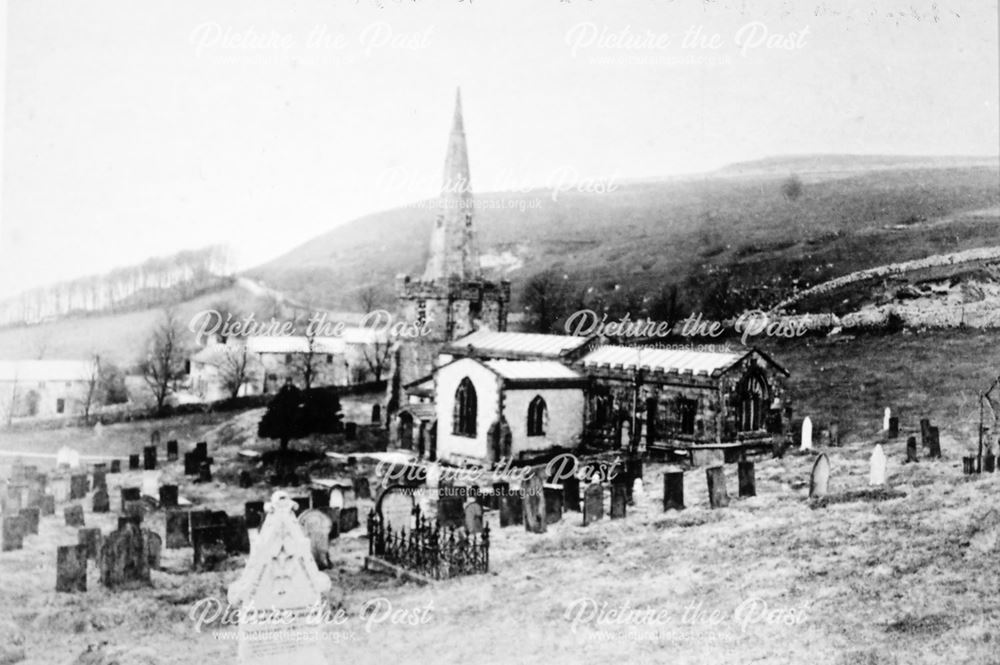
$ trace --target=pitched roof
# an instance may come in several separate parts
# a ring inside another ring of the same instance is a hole
[[[652,347],[632,346],[605,345],[596,347],[579,360],[584,369],[602,367],[618,367],[625,370],[645,369],[647,370],[707,376],[713,376],[723,373],[751,354],[757,354],[786,374],[786,370],[764,353],[754,348],[742,353],[734,352],[711,352],[682,349],[661,349]]]
[[[13,361],[0,361],[0,381],[8,382],[73,381],[89,381],[93,373],[94,363],[88,360],[15,360]]]
[[[514,381],[523,380],[550,379],[580,379],[584,378],[580,373],[557,361],[535,360],[531,361],[490,360],[482,363],[506,380]]]
[[[303,336],[256,336],[247,338],[248,350],[253,353],[272,353],[276,354],[299,353],[308,353],[310,349],[308,337]],[[339,337],[314,337],[312,351],[316,353],[322,353],[339,354],[345,351],[345,341]]]
[[[583,347],[591,340],[587,337],[528,333],[500,332],[481,330],[456,340],[445,346],[442,352],[451,354],[493,358],[562,358]]]

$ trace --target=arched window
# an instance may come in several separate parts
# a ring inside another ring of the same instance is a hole
[[[528,436],[544,436],[547,419],[547,407],[543,398],[540,395],[533,398],[529,405],[528,412],[527,432]]]
[[[756,369],[751,369],[742,379],[737,389],[737,422],[739,431],[751,431],[760,430],[765,427],[765,417],[771,401],[771,391],[762,373]]]
[[[466,376],[460,383],[455,396],[453,430],[454,434],[472,437],[476,437],[477,401],[475,389],[470,379]]]

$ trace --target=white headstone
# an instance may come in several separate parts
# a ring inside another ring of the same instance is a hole
[[[633,483],[633,487],[632,491],[634,503],[639,504],[644,497],[644,489],[643,482],[641,478],[636,478]]]
[[[265,508],[267,515],[241,577],[228,588],[228,601],[245,609],[240,614],[238,658],[242,665],[283,665],[290,663],[313,665],[326,665],[319,638],[323,623],[324,604],[322,594],[330,588],[330,578],[319,571],[312,554],[311,542],[294,516],[294,503],[284,491],[277,491]]]
[[[882,427],[883,431],[889,431],[891,412],[890,407],[886,407],[884,411],[883,421],[883,425]]]
[[[329,550],[330,537],[333,527],[333,520],[324,512],[314,509],[305,511],[299,516],[298,521],[310,540],[313,557],[320,569],[325,569],[330,567]]]
[[[810,498],[821,497],[826,495],[829,489],[830,465],[828,458],[826,454],[821,454],[816,459],[812,468],[810,479],[810,490],[809,494]]]
[[[887,462],[887,458],[881,444],[877,444],[872,453],[870,461],[870,485],[875,486],[880,486],[886,484]]]
[[[67,446],[62,446],[57,453],[56,462],[57,467],[67,467],[73,469],[80,467],[80,457],[79,452]]]
[[[802,425],[800,450],[812,450],[812,423],[810,418],[808,416],[804,418]]]
[[[344,491],[339,487],[336,486],[331,488],[329,496],[329,506],[332,508],[343,508],[345,504]]]
[[[160,479],[160,472],[156,471],[144,471],[142,477],[140,495],[156,498],[158,499],[159,495]]]
[[[405,488],[387,488],[377,502],[377,509],[383,521],[383,525],[390,526],[394,532],[404,528],[408,531],[412,528],[414,499],[412,491]]]

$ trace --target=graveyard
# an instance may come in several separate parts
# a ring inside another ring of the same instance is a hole
[[[238,633],[230,620],[196,621],[191,614],[204,598],[222,602],[250,565],[256,529],[276,488],[291,496],[303,533],[333,535],[309,540],[318,575],[330,582],[320,595],[340,617],[319,646],[328,662],[604,662],[661,662],[664,651],[683,654],[683,663],[730,662],[736,648],[745,663],[995,663],[998,582],[991,572],[1000,538],[1000,473],[966,473],[962,459],[974,453],[976,419],[960,393],[986,384],[992,369],[971,364],[996,344],[995,335],[923,335],[785,344],[780,351],[798,378],[799,414],[811,416],[812,448],[804,451],[799,430],[782,456],[758,455],[747,463],[691,468],[646,459],[638,483],[579,484],[578,505],[540,479],[519,510],[487,498],[468,524],[468,510],[449,516],[461,527],[477,530],[477,547],[488,537],[488,563],[469,564],[461,574],[412,573],[386,559],[408,560],[403,550],[369,540],[370,518],[380,491],[377,462],[389,458],[358,445],[363,436],[311,471],[331,483],[274,488],[262,475],[241,476],[255,465],[247,451],[265,452],[275,444],[254,436],[260,409],[199,424],[159,423],[160,442],[151,447],[151,423],[113,425],[100,433],[109,459],[120,459],[120,472],[102,468],[96,478],[89,459],[61,480],[37,458],[20,461],[48,475],[52,503],[26,513],[19,547],[1,553],[0,663],[191,663],[208,657],[235,663]],[[55,431],[44,450],[54,452],[74,436],[85,455],[105,450],[90,432]],[[4,451],[21,451],[45,437],[35,432],[3,438]],[[921,425],[923,418],[937,431],[938,459]],[[295,441],[294,448],[329,450],[329,441]],[[884,452],[884,477],[872,464],[876,445]],[[892,407],[894,432],[884,431],[883,407]],[[116,552],[113,562],[102,562],[101,548]],[[156,448],[155,471],[148,470],[150,447]],[[829,431],[835,416],[839,425],[836,442]],[[873,373],[885,378],[875,387],[867,382]],[[3,457],[5,475],[17,458]],[[423,519],[445,514],[432,506]],[[365,477],[368,492],[350,480]],[[925,366],[907,362],[918,353]]]

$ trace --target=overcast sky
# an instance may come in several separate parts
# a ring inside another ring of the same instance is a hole
[[[2,202],[0,206],[0,294],[212,243],[230,244],[242,266],[253,266],[354,217],[437,194],[456,85],[462,85],[473,185],[479,191],[548,184],[555,178],[632,178],[698,172],[741,160],[796,153],[998,154],[997,2],[990,1],[927,1],[577,0],[385,0],[268,1],[244,0],[11,0],[6,9]]]

